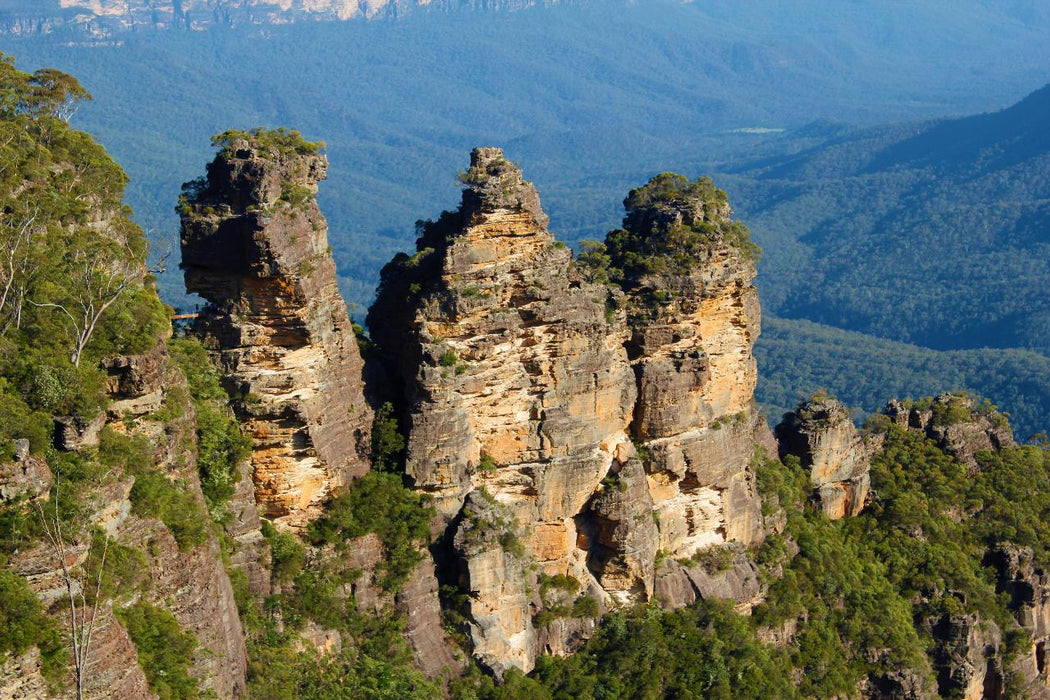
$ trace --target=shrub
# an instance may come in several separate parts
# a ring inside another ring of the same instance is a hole
[[[446,348],[441,354],[439,360],[441,367],[451,367],[455,366],[458,360],[458,356],[454,350],[450,348]]]
[[[163,700],[198,699],[200,692],[198,681],[191,675],[192,657],[197,647],[197,641],[193,635],[182,631],[177,621],[169,610],[140,601],[126,608],[116,610],[115,614],[127,630],[128,634],[136,648],[139,665],[145,674],[150,688]]]
[[[330,502],[323,516],[309,526],[309,536],[316,545],[333,542],[340,546],[350,539],[373,533],[379,536],[387,555],[380,565],[383,574],[379,583],[385,590],[397,591],[421,558],[419,548],[429,542],[429,521],[435,515],[427,497],[407,489],[396,474],[370,472],[353,483],[349,491],[338,496]]]
[[[184,551],[202,545],[207,538],[208,532],[207,520],[198,502],[187,490],[183,482],[170,480],[164,475],[154,471],[137,474],[130,496],[133,512],[141,517],[157,518],[165,524],[174,537],[180,549]]]

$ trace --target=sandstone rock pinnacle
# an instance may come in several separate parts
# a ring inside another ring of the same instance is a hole
[[[362,361],[345,304],[338,291],[334,264],[327,242],[327,224],[314,199],[318,181],[326,177],[327,159],[294,132],[227,133],[218,138],[222,149],[208,168],[208,177],[188,184],[181,205],[183,266],[188,290],[210,301],[195,327],[221,360],[230,389],[241,396],[237,407],[254,442],[253,477],[258,503],[265,516],[287,525],[300,526],[317,515],[328,494],[366,472],[372,412],[364,398]]]

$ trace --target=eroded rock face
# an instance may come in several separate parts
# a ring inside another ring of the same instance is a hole
[[[1040,696],[1050,697],[1050,658],[1050,573],[1036,563],[1032,548],[1016,546],[1010,543],[1001,543],[988,556],[987,562],[993,566],[998,573],[997,592],[1009,596],[1008,606],[1019,626],[1031,636],[1032,646],[1018,661],[1015,668],[1030,685],[1034,696],[1037,688]]]
[[[537,633],[532,621],[535,610],[533,596],[538,584],[536,574],[526,569],[527,553],[518,537],[518,527],[512,516],[488,492],[474,491],[467,497],[463,512],[463,518],[456,531],[453,543],[460,567],[460,589],[467,592],[467,611],[471,619],[470,636],[475,657],[499,678],[512,666],[527,672],[532,671],[537,653]]]
[[[752,349],[760,330],[760,310],[754,280],[756,252],[743,226],[731,219],[727,197],[706,178],[691,182],[680,176],[663,173],[626,197],[623,229],[610,233],[604,245],[610,260],[610,275],[621,284],[631,337],[628,347],[640,389],[631,430],[649,454],[646,464],[653,501],[659,514],[661,547],[676,557],[689,557],[705,547],[735,541],[753,545],[763,538],[760,507],[750,463],[768,428],[755,410],[753,396],[758,373]]]
[[[497,149],[474,149],[461,209],[425,226],[414,257],[400,256],[384,269],[379,295],[368,317],[375,341],[396,359],[405,382],[408,413],[407,471],[417,487],[434,495],[439,512],[449,518],[457,512],[467,492],[480,485],[517,510],[523,522],[569,526],[610,466],[616,445],[624,441],[635,392],[623,347],[623,327],[605,319],[605,289],[584,281],[573,270],[570,251],[550,234],[535,190]],[[574,538],[566,529],[560,547],[547,537],[552,559],[564,558]]]
[[[939,694],[946,697],[962,697],[968,700],[979,700],[985,697],[996,697],[995,693],[986,693],[988,689],[1003,688],[1003,671],[999,657],[1001,634],[994,622],[984,621],[976,614],[963,615],[949,615],[926,621],[927,630],[935,640],[936,646],[932,654],[937,678]]]
[[[655,563],[658,550],[684,559],[707,547],[731,541],[752,545],[762,539],[762,519],[751,464],[757,444],[769,444],[769,431],[754,409],[755,361],[750,351],[759,328],[753,261],[745,230],[731,221],[724,195],[702,180],[682,199],[628,197],[627,247],[615,231],[606,246],[621,258],[646,254],[648,245],[670,260],[682,226],[690,230],[689,262],[642,273],[622,269],[612,279],[553,240],[535,190],[497,148],[474,149],[460,208],[422,226],[415,255],[399,255],[383,271],[378,297],[368,316],[372,335],[404,386],[403,411],[407,433],[407,472],[415,487],[432,495],[443,520],[455,522],[452,558],[467,596],[475,656],[499,675],[511,665],[528,671],[539,648],[569,654],[593,628],[584,611],[652,599],[658,580]],[[554,603],[529,596],[524,582],[530,570],[572,581],[596,601]],[[520,529],[518,555],[468,539],[466,534],[497,520]],[[756,598],[758,579],[741,569],[739,581],[700,581],[712,596]],[[539,638],[529,618],[548,609],[540,625]],[[686,576],[683,585],[695,600],[698,586]],[[481,508],[506,514],[497,519],[479,515]]]
[[[819,498],[825,512],[831,520],[858,515],[864,508],[870,485],[870,461],[881,445],[877,441],[864,441],[855,427],[848,411],[841,403],[828,397],[813,397],[786,415],[776,430],[782,457],[790,454],[799,458],[803,467],[810,471],[810,481]]]
[[[254,444],[252,463],[257,502],[264,516],[296,528],[315,518],[332,491],[366,472],[372,411],[365,400],[362,362],[346,307],[337,289],[334,264],[327,243],[327,225],[314,200],[318,181],[326,176],[327,160],[305,144],[272,145],[255,138],[230,140],[208,168],[207,180],[190,184],[181,211],[183,264],[188,291],[202,294],[211,303],[194,327],[218,354],[229,384],[244,397],[238,409]]]
[[[893,400],[888,403],[884,411],[891,421],[903,428],[921,431],[941,448],[974,470],[978,469],[976,454],[983,450],[996,450],[1016,446],[1013,435],[1006,418],[998,413],[989,404],[980,404],[968,395],[960,393],[945,393],[924,402],[904,402]]]

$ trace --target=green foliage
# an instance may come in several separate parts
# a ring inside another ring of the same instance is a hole
[[[156,460],[150,440],[142,436],[129,436],[106,428],[101,432],[98,456],[101,466],[135,476],[135,481],[130,494],[133,512],[142,517],[157,518],[167,526],[178,543],[180,549],[184,551],[201,545],[207,538],[209,530],[200,505],[182,480],[172,480],[166,475],[154,470]]]
[[[0,568],[0,655],[20,655],[33,646],[39,646],[44,656],[55,656],[61,648],[60,633],[54,621],[46,615],[39,599],[25,579],[5,568]],[[6,559],[0,559],[0,564],[6,564]]]
[[[289,645],[256,645],[251,648],[251,661],[249,667],[249,696],[261,700],[327,700],[331,698],[369,698],[394,700],[439,697],[440,690],[436,683],[429,682],[412,666],[410,654],[401,643],[393,643],[384,649],[371,638],[366,648],[345,645],[340,652],[323,655],[313,651],[293,651]]]
[[[387,473],[370,472],[353,483],[348,491],[332,500],[322,517],[310,525],[309,534],[314,544],[333,543],[343,545],[348,540],[370,533],[378,534],[387,555],[381,564],[382,576],[379,583],[385,590],[397,591],[421,557],[420,548],[429,542],[429,523],[434,514],[426,496],[409,490],[403,485],[399,476]]]
[[[451,367],[455,366],[458,360],[458,356],[454,350],[450,348],[446,348],[441,354],[439,358],[440,365],[443,367]]]
[[[296,155],[310,155],[318,153],[324,149],[326,145],[321,141],[313,142],[305,141],[300,132],[282,127],[271,130],[257,127],[247,131],[243,131],[231,129],[213,136],[211,140],[213,146],[226,150],[231,150],[239,141],[247,141],[250,148],[266,152],[275,157],[286,157]]]
[[[493,457],[486,452],[482,452],[477,467],[478,471],[488,473],[496,471],[498,467],[498,465]]]
[[[100,569],[102,576],[98,589],[99,598],[104,601],[120,597],[128,598],[149,585],[149,561],[145,553],[135,547],[126,546],[109,537],[98,528],[92,532],[91,544],[85,564],[85,581],[98,582]],[[85,594],[89,603],[93,603],[95,599],[95,588],[88,586]]]
[[[595,634],[577,654],[566,658],[541,656],[532,677],[546,688],[547,696],[582,698],[632,697],[799,697],[791,681],[791,670],[784,653],[758,643],[748,619],[734,612],[728,603],[711,602],[668,613],[653,607],[643,607],[606,616]],[[480,697],[515,697],[497,689],[485,689],[483,685]]]
[[[191,675],[193,653],[197,650],[197,641],[193,635],[182,631],[177,621],[169,610],[140,601],[126,608],[115,610],[115,614],[127,631],[136,648],[139,666],[143,669],[150,688],[163,700],[190,700],[200,697],[199,681]]]
[[[993,397],[1007,411],[1018,438],[1023,440],[1038,432],[1045,432],[1050,411],[1050,358],[1030,351],[995,349],[938,351],[841,330],[800,320],[786,320],[763,314],[762,333],[754,349],[760,370],[756,394],[771,421],[775,422],[816,387],[824,387],[847,405],[859,407],[866,415],[881,410],[888,398],[931,395],[964,389],[977,395]]]
[[[390,472],[396,472],[401,465],[406,444],[405,439],[400,430],[399,424],[393,405],[389,402],[385,402],[375,413],[372,429],[372,452],[371,459],[373,467],[379,471]]]
[[[269,521],[262,520],[262,532],[270,543],[272,576],[275,581],[285,583],[292,581],[299,575],[305,565],[306,555],[304,545],[295,534],[290,532],[277,530]]]
[[[220,374],[211,361],[205,348],[195,339],[182,338],[169,341],[169,351],[186,376],[197,413],[197,432],[198,448],[197,463],[202,488],[213,520],[221,522],[227,518],[226,504],[233,495],[240,477],[238,464],[250,457],[252,444],[250,439],[241,432],[238,422],[232,416],[227,406],[228,397],[220,382]]]
[[[181,480],[173,481],[163,474],[152,472],[146,472],[137,475],[130,494],[133,512],[138,516],[156,518],[162,521],[172,533],[182,551],[197,547],[205,542],[209,532],[207,521],[198,503]]]

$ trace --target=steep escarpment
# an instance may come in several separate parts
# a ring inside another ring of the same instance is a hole
[[[489,10],[510,11],[535,6],[534,0],[506,0],[495,2],[488,0],[26,0],[7,4],[0,11],[0,32],[18,36],[36,36],[67,30],[97,38],[113,37],[125,32],[146,29],[178,29],[199,31],[214,27],[230,27],[244,25],[281,25],[299,22],[328,21],[344,21],[354,19],[393,19],[415,11]],[[538,4],[556,4],[557,0],[547,0]]]
[[[695,239],[686,259],[651,274],[608,274],[589,259],[579,261],[551,235],[535,189],[497,148],[480,148],[473,151],[460,207],[421,227],[415,255],[400,255],[384,268],[379,294],[368,318],[372,336],[402,384],[406,435],[406,472],[415,487],[431,495],[448,526],[452,577],[469,598],[465,610],[475,655],[499,674],[510,665],[529,670],[540,647],[564,652],[579,644],[580,627],[562,623],[574,601],[551,602],[527,593],[546,577],[556,577],[607,607],[652,599],[657,581],[657,553],[686,560],[713,544],[761,542],[763,525],[750,464],[764,427],[753,408],[755,370],[751,347],[759,329],[752,254],[745,230],[729,221],[728,207],[709,184],[696,185],[677,201],[653,183],[629,196],[625,231],[609,235],[616,262],[639,259],[646,245],[670,260],[679,228],[693,226],[713,235]],[[481,542],[521,542],[498,556],[466,534],[489,533]],[[519,581],[513,591],[496,581]],[[668,575],[688,576],[681,566]]]
[[[241,398],[236,407],[254,443],[252,466],[256,500],[266,517],[297,528],[315,518],[332,492],[367,471],[372,410],[364,398],[363,365],[345,303],[338,292],[334,265],[327,243],[327,225],[314,200],[318,181],[325,177],[327,160],[295,133],[279,132],[221,134],[222,148],[203,179],[188,184],[181,204],[183,265],[188,290],[203,295],[210,303],[195,323],[195,330],[218,355],[230,390]]]

